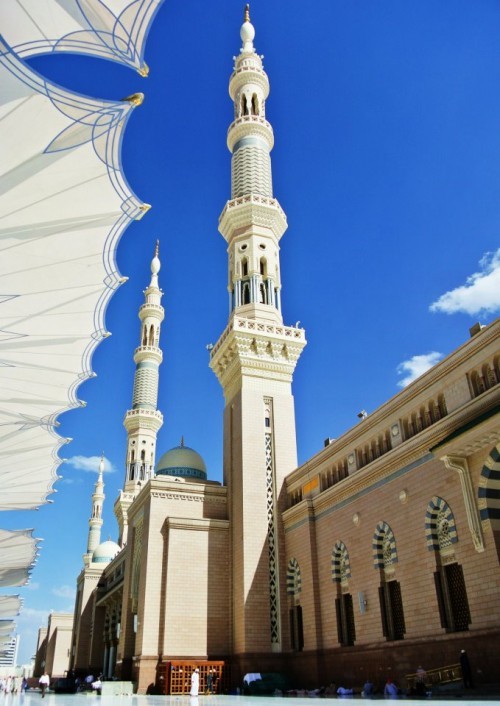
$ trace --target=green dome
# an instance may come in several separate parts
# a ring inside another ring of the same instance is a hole
[[[98,545],[94,551],[92,557],[92,562],[97,563],[110,563],[120,551],[119,545],[112,541],[108,540]]]
[[[165,475],[181,477],[188,479],[196,479],[207,480],[207,475],[206,466],[201,456],[193,449],[188,447],[181,443],[181,445],[170,450],[161,456],[156,466],[156,476]]]

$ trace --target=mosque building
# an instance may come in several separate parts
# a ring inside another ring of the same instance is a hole
[[[151,278],[140,310],[140,342],[134,353],[135,369],[132,405],[124,420],[127,436],[125,483],[114,505],[119,542],[101,541],[104,487],[101,467],[93,495],[84,565],[78,578],[70,669],[136,682],[139,694],[153,687],[163,693],[185,693],[192,669],[200,668],[200,691],[212,673],[219,691],[240,686],[245,673],[282,673],[296,686],[316,686],[342,680],[351,686],[412,673],[423,660],[427,669],[454,666],[465,648],[484,681],[496,681],[496,656],[500,648],[500,414],[500,321],[473,330],[463,345],[335,441],[329,439],[317,454],[298,468],[292,378],[306,340],[303,328],[284,325],[281,310],[280,240],[287,227],[286,217],[273,193],[270,155],[275,137],[265,114],[270,83],[253,43],[255,32],[247,8],[241,31],[242,46],[228,85],[235,113],[226,138],[232,157],[232,193],[220,216],[219,229],[228,246],[229,323],[210,352],[210,366],[221,384],[225,401],[223,424],[223,484],[210,480],[202,457],[183,443],[156,459],[156,437],[163,420],[156,401],[161,361],[160,330],[164,315],[159,284],[160,261],[158,247],[151,263]]]

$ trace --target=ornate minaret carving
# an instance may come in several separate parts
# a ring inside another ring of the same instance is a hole
[[[89,521],[89,529],[87,547],[87,551],[84,557],[84,563],[87,567],[91,561],[93,552],[101,542],[101,530],[103,522],[102,515],[103,504],[105,499],[103,478],[104,464],[104,457],[102,454],[99,466],[99,475],[94,488],[94,492],[92,496],[92,512]]]
[[[247,5],[241,32],[242,47],[229,82],[229,92],[234,104],[235,117],[228,131],[227,143],[232,156],[232,194],[220,217],[219,229],[228,244],[230,309],[229,324],[211,351],[210,365],[223,387],[226,405],[224,415],[224,479],[229,488],[232,541],[232,579],[233,653],[276,651],[288,648],[289,641],[286,614],[285,576],[280,556],[284,536],[280,522],[280,496],[284,479],[297,465],[294,407],[291,385],[294,368],[306,341],[303,328],[284,326],[281,309],[281,281],[279,257],[279,241],[287,227],[286,216],[273,195],[270,154],[274,140],[272,128],[265,115],[270,83],[253,45],[255,32]]]
[[[120,528],[120,546],[126,542],[127,534],[127,509],[142,485],[154,475],[157,432],[163,424],[163,417],[157,406],[159,375],[159,367],[162,361],[162,352],[160,348],[160,327],[164,317],[164,310],[161,304],[162,292],[158,284],[158,274],[160,270],[159,247],[158,241],[151,264],[151,281],[144,293],[146,302],[139,308],[139,317],[141,321],[140,342],[134,353],[134,361],[136,365],[134,380],[132,408],[126,412],[124,423],[127,433],[127,448],[125,481],[124,488],[115,506],[115,510]]]

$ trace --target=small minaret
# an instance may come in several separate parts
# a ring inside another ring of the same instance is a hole
[[[102,453],[99,465],[99,475],[94,488],[94,492],[92,496],[92,512],[89,521],[89,529],[87,547],[87,551],[84,557],[84,561],[85,567],[89,565],[91,561],[93,552],[101,542],[101,530],[103,522],[102,515],[103,504],[105,499],[104,490],[103,474],[104,468],[104,456]]]
[[[218,377],[225,396],[224,427],[224,480],[229,490],[228,496],[232,554],[231,563],[233,592],[231,601],[233,653],[242,655],[284,651],[290,648],[286,595],[286,574],[284,564],[284,535],[281,519],[284,479],[297,465],[294,404],[291,387],[294,368],[306,342],[304,329],[284,325],[281,310],[281,280],[279,256],[279,242],[287,226],[286,216],[273,194],[270,153],[274,143],[273,129],[266,118],[266,102],[269,92],[269,80],[253,44],[255,32],[247,5],[240,33],[242,46],[229,81],[229,93],[234,104],[234,118],[227,133],[227,144],[232,156],[231,169],[232,193],[219,218],[219,229],[227,243],[228,259],[229,323],[211,351],[210,366]]]
[[[134,353],[134,361],[136,365],[134,380],[132,408],[126,412],[124,423],[127,433],[127,444],[126,467],[124,488],[115,506],[115,510],[120,528],[120,542],[121,547],[126,542],[127,528],[127,508],[144,483],[154,476],[156,444],[157,434],[163,423],[163,417],[157,406],[159,375],[159,367],[162,361],[162,352],[160,348],[160,325],[164,318],[164,310],[161,304],[162,292],[158,284],[158,275],[161,265],[159,258],[159,242],[157,241],[154,256],[151,262],[151,278],[148,288],[144,291],[145,303],[139,308],[139,317],[141,322],[140,343]]]

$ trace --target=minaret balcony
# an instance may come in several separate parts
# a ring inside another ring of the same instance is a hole
[[[152,361],[161,364],[163,357],[162,350],[158,347],[154,346],[150,346],[144,345],[136,348],[134,352],[134,362],[137,364],[145,360]]]
[[[291,383],[295,366],[306,343],[305,331],[301,328],[284,326],[270,322],[234,316],[210,353],[210,366],[221,382],[226,394],[230,395],[234,385],[240,384],[244,375]]]
[[[244,115],[234,120],[228,128],[227,139],[227,146],[232,154],[234,146],[241,138],[252,135],[256,135],[265,139],[271,152],[274,144],[274,134],[271,124],[263,117],[255,115]]]
[[[265,71],[254,63],[238,67],[233,73],[230,78],[229,85],[229,93],[232,100],[235,101],[236,95],[239,89],[243,86],[247,85],[258,86],[262,92],[265,100],[269,94],[269,80]]]
[[[141,320],[149,316],[157,319],[161,322],[164,318],[164,310],[163,306],[149,302],[147,302],[139,307],[139,316]]]
[[[271,230],[276,239],[279,240],[287,228],[287,218],[277,199],[256,194],[250,194],[228,201],[219,219],[219,231],[229,244],[235,230],[253,226]]]
[[[149,410],[141,408],[135,408],[137,409],[128,410],[125,415],[124,422],[123,422],[126,429],[129,434],[139,428],[152,430],[156,432],[160,429],[163,423],[163,414],[158,410]]]

